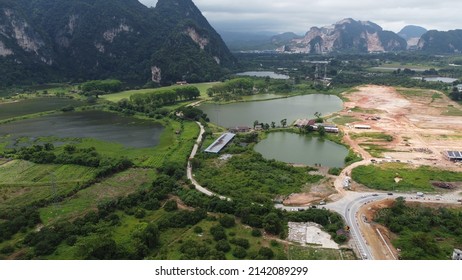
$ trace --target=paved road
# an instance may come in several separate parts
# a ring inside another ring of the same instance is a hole
[[[365,192],[359,193],[357,192],[345,191],[343,198],[335,202],[327,204],[323,206],[318,206],[337,212],[345,219],[346,223],[350,228],[350,234],[352,238],[360,257],[363,259],[374,259],[373,253],[363,236],[361,232],[357,218],[357,214],[361,207],[369,203],[391,198],[403,197],[408,201],[417,201],[423,203],[459,204],[461,203],[457,201],[460,197],[455,193],[449,193],[441,196],[435,195],[425,195],[425,197],[417,197],[415,193],[393,193],[393,195],[388,195],[388,193],[372,192]],[[292,211],[305,210],[311,207],[290,207],[277,204],[276,208]]]
[[[200,128],[200,132],[198,136],[195,144],[189,158],[187,166],[187,177],[195,187],[198,191],[208,196],[216,196],[223,200],[230,200],[230,198],[216,194],[209,190],[201,186],[195,179],[193,175],[193,171],[191,163],[191,158],[192,160],[195,156],[202,142],[203,136],[205,132],[205,128],[203,126],[200,122],[196,122]]]
[[[358,253],[362,259],[374,259],[374,255],[363,236],[360,230],[359,224],[357,220],[357,214],[362,206],[368,203],[390,198],[403,197],[409,201],[417,201],[425,203],[461,204],[457,200],[461,198],[457,194],[451,193],[439,196],[433,195],[422,198],[417,197],[416,194],[400,194],[396,193],[392,196],[385,193],[373,192],[364,192],[360,193],[343,190],[343,182],[345,177],[351,175],[351,170],[358,166],[370,164],[370,156],[360,148],[364,160],[355,163],[345,168],[337,178],[334,183],[335,187],[338,193],[329,198],[335,201],[322,207],[339,213],[345,220],[350,229],[350,234],[357,248]],[[189,158],[187,168],[187,177],[192,183],[198,191],[208,196],[217,196],[221,199],[226,200],[231,200],[230,198],[218,195],[203,187],[194,179],[191,161],[195,156],[201,144],[205,130],[200,122],[196,122],[200,128],[200,132]],[[288,207],[276,203],[275,207],[283,210],[292,211],[305,210],[311,207]]]

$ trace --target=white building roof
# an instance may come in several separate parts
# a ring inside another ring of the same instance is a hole
[[[205,152],[212,153],[218,153],[234,138],[236,134],[230,133],[225,133],[222,135],[209,146],[205,151]]]

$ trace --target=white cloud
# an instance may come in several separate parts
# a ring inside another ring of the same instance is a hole
[[[270,0],[193,0],[212,25],[218,29],[232,31],[270,31],[279,32],[290,31],[301,33],[308,31],[310,27],[330,25],[344,18],[352,18],[358,20],[369,20],[380,25],[385,29],[397,32],[406,25],[410,24],[419,25],[429,29],[448,30],[462,28],[462,18],[459,13],[462,9],[462,0],[445,0],[441,1],[427,0],[389,0],[385,1],[369,0],[357,0],[353,1],[339,0],[286,0],[282,1]],[[157,0],[139,0],[147,6],[154,6]]]

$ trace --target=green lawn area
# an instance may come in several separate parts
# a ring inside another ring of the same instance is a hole
[[[156,172],[152,169],[143,169],[133,168],[114,175],[113,176],[80,191],[71,197],[57,204],[46,207],[39,210],[42,221],[46,224],[52,222],[56,219],[61,220],[68,220],[85,215],[88,212],[92,210],[96,210],[98,204],[119,197],[123,197],[140,189],[149,187],[156,176]]]
[[[333,118],[332,117],[332,122],[338,125],[347,125],[345,124],[356,122],[361,120],[351,116],[337,116]]]
[[[53,193],[60,195],[68,193],[72,189],[93,179],[96,175],[96,169],[94,168],[72,165],[36,164],[31,162],[19,160],[15,160],[0,166],[0,177],[2,180],[0,183],[0,208],[13,206],[18,207],[23,206],[38,200],[43,199],[51,198]],[[53,180],[56,188],[52,191],[52,184]]]
[[[375,189],[390,191],[396,190],[401,191],[424,191],[431,192],[435,190],[431,183],[433,181],[454,182],[458,182],[462,181],[462,173],[447,171],[425,166],[414,168],[406,164],[400,163],[386,163],[386,164],[362,166],[353,169],[352,174],[353,180],[370,188]],[[395,178],[401,179],[395,181]]]
[[[126,98],[129,99],[131,95],[138,93],[142,93],[141,94],[154,91],[157,89],[141,89],[139,90],[135,90],[125,91],[117,93],[105,95],[102,95],[101,98],[113,102],[117,102],[122,99]],[[208,98],[206,91],[214,85],[218,83],[215,82],[210,82],[212,83],[205,83],[191,84],[189,85],[197,87],[200,90],[201,94],[201,98]],[[166,87],[158,88],[163,90],[168,89],[172,89],[177,88],[182,86],[180,85],[173,85],[171,86]]]
[[[320,248],[304,246],[300,246],[290,245],[288,251],[288,256],[289,260],[357,260],[352,250],[340,250]]]

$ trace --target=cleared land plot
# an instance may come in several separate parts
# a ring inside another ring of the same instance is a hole
[[[355,260],[356,258],[352,250],[340,250],[311,247],[305,246],[307,247],[297,246],[289,246],[288,252],[288,256],[289,260]]]
[[[102,98],[112,102],[117,102],[125,98],[129,99],[131,95],[139,93],[143,94],[146,93],[156,91],[156,89],[142,89],[138,90],[131,90],[113,94],[103,95],[100,97]],[[198,88],[200,90],[201,94],[201,98],[205,98],[208,97],[206,91],[214,85],[217,83],[200,83],[198,84],[190,84],[190,86],[194,86]],[[175,85],[171,86],[159,88],[159,90],[174,89],[179,87],[183,87],[180,85]]]
[[[344,103],[344,109],[339,115],[358,118],[361,120],[357,123],[371,126],[371,132],[389,135],[393,137],[393,141],[389,142],[385,141],[370,143],[368,149],[372,150],[371,155],[381,157],[388,157],[405,162],[411,162],[418,165],[433,165],[443,168],[461,172],[462,169],[444,159],[443,152],[449,150],[462,150],[462,120],[458,112],[462,110],[460,105],[452,101],[444,94],[434,90],[411,88],[396,88],[381,86],[368,85],[356,88],[356,91],[349,91],[343,95],[349,100]],[[351,135],[359,131],[350,127],[344,127],[344,133]],[[361,144],[362,138],[352,140],[357,144]]]
[[[96,210],[98,204],[118,197],[122,197],[134,192],[142,188],[149,187],[154,179],[156,172],[151,169],[130,169],[117,174],[99,183],[93,185],[76,193],[75,195],[58,204],[43,208],[39,210],[42,221],[46,224],[56,219],[63,220],[68,220],[85,215],[88,212],[92,210]]]
[[[78,185],[84,184],[94,178],[96,174],[96,169],[94,168],[72,165],[37,164],[26,161],[19,160],[15,160],[0,166],[0,207],[17,206],[25,205],[41,199],[51,198],[53,194],[60,195],[66,193]],[[52,187],[52,182],[56,183],[54,189]]]
[[[353,169],[352,176],[353,180],[370,188],[389,191],[397,190],[406,191],[433,191],[436,189],[432,186],[432,182],[436,181],[441,182],[462,182],[462,173],[442,170],[427,166],[422,166],[418,168],[414,168],[406,164],[394,163],[386,163],[386,164],[362,166]]]
[[[4,103],[0,103],[0,120],[3,120],[21,116],[43,112],[56,110],[68,106],[80,106],[84,105],[84,102],[67,98],[49,97],[44,97],[42,98],[38,98],[28,99],[12,102]]]

